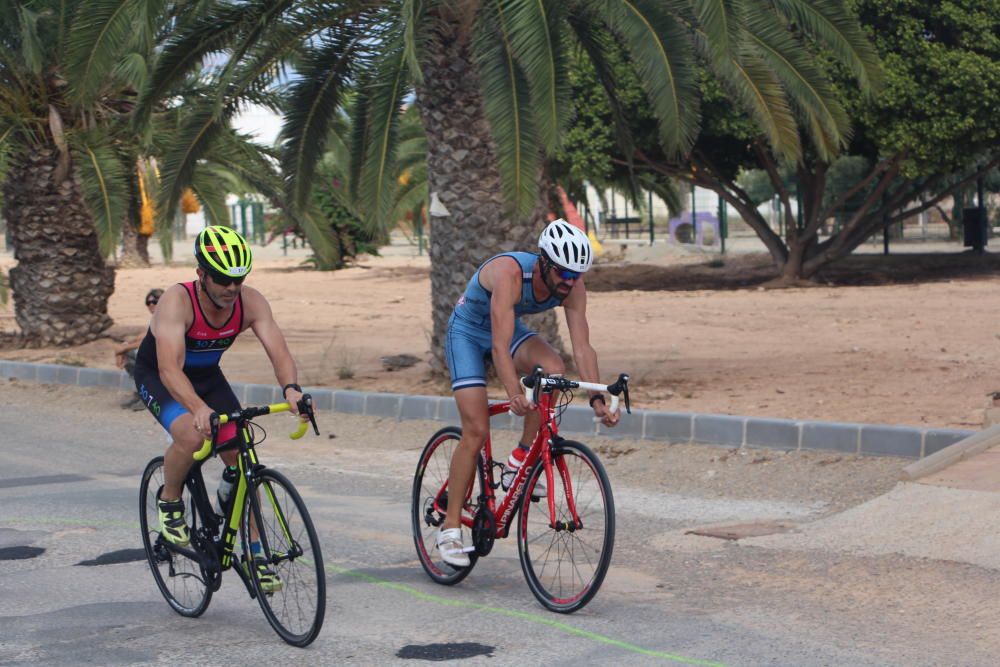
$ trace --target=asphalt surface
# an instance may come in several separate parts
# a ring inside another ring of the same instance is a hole
[[[445,587],[430,581],[417,562],[410,531],[409,499],[412,470],[422,442],[440,425],[422,422],[383,424],[371,418],[338,416],[311,445],[297,446],[279,433],[288,422],[281,422],[259,449],[263,462],[282,470],[297,484],[318,527],[327,568],[328,604],[323,632],[305,651],[283,644],[231,572],[201,619],[186,619],[171,611],[158,592],[142,554],[138,520],[138,483],[144,463],[164,450],[164,439],[149,415],[119,410],[112,393],[97,392],[91,401],[54,401],[66,390],[25,388],[22,400],[0,405],[0,665],[54,665],[237,664],[305,660],[306,664],[349,665],[420,664],[431,661],[497,665],[785,665],[789,666],[995,664],[991,647],[961,635],[938,636],[928,622],[939,613],[933,599],[923,601],[915,625],[887,616],[875,583],[898,576],[899,562],[816,552],[806,556],[702,538],[695,549],[678,548],[670,541],[698,522],[674,500],[656,511],[655,494],[628,488],[627,480],[612,480],[618,497],[618,536],[612,570],[597,597],[581,612],[568,616],[549,613],[535,601],[522,576],[513,539],[502,541],[459,586]],[[944,572],[904,560],[910,580],[949,588],[954,581],[972,581],[970,594],[999,595],[995,573],[961,565]]]

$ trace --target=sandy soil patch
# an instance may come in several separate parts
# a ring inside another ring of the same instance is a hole
[[[994,272],[995,259],[954,255],[920,261],[908,256],[859,260],[842,266],[819,286],[772,290],[762,287],[771,278],[765,258],[753,255],[728,258],[723,262],[671,257],[659,265],[601,266],[589,278],[591,335],[608,381],[621,371],[632,373],[636,407],[696,412],[959,428],[980,428],[986,393],[1000,387],[996,374],[1000,352],[1000,326],[988,316],[1000,303]],[[447,394],[447,385],[428,376],[430,325],[428,259],[406,248],[389,250],[386,257],[363,257],[358,266],[329,274],[298,268],[306,253],[294,251],[284,258],[277,249],[262,249],[250,282],[266,295],[298,361],[303,385],[418,394]],[[116,323],[105,339],[69,349],[1,349],[0,358],[111,368],[114,341],[142,332],[147,322],[141,298],[149,288],[192,278],[192,264],[120,270],[109,308]],[[223,367],[233,381],[269,383],[274,381],[266,356],[249,332],[224,356]],[[411,367],[389,369],[383,358],[410,354],[421,360]],[[12,304],[0,309],[0,333],[15,330]],[[0,267],[10,267],[10,255],[0,255]]]

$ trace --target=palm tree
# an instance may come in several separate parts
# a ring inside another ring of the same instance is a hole
[[[114,271],[104,260],[114,254],[119,238],[131,239],[138,219],[140,179],[151,185],[149,166],[163,144],[168,143],[196,97],[209,91],[202,78],[189,77],[179,82],[168,101],[159,105],[142,126],[131,122],[136,99],[162,41],[210,2],[206,0],[33,0],[0,4],[0,151],[9,158],[3,181],[3,211],[12,235],[18,265],[9,272],[17,322],[26,341],[67,346],[92,340],[111,324],[106,302],[114,288]],[[191,186],[206,210],[224,215],[225,185],[216,172],[221,165],[232,173],[249,172],[249,180],[277,177],[273,165],[227,128],[206,145],[205,157],[185,173],[181,186]]]
[[[389,174],[397,157],[398,128],[404,103],[413,95],[427,135],[428,186],[449,213],[433,220],[431,229],[433,348],[439,356],[448,313],[478,263],[495,252],[532,246],[548,207],[539,187],[545,181],[544,158],[558,148],[573,109],[565,70],[571,49],[590,58],[603,84],[613,92],[616,83],[604,55],[626,49],[658,122],[663,151],[683,156],[691,147],[700,127],[696,61],[711,67],[762,126],[777,153],[794,162],[802,152],[793,110],[802,110],[816,145],[831,150],[845,142],[849,131],[846,115],[833,101],[828,80],[811,61],[803,40],[815,40],[868,87],[878,76],[878,61],[854,19],[837,0],[377,0],[333,2],[278,0],[216,1],[208,12],[168,45],[140,105],[147,108],[163,97],[178,78],[202,65],[208,55],[225,52],[229,60],[221,67],[219,99],[185,135],[189,142],[177,154],[194,154],[218,124],[237,111],[244,97],[279,83],[288,89],[282,155],[287,201],[294,214],[308,217],[309,192],[332,125],[349,86],[359,90],[354,106],[352,184],[374,225],[385,219],[391,203]],[[295,72],[283,80],[280,69],[288,64]]]

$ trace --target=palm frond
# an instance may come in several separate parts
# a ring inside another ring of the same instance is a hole
[[[295,216],[295,220],[306,236],[315,255],[315,262],[318,268],[327,269],[338,267],[342,259],[339,247],[334,241],[330,231],[330,225],[313,204]]]
[[[38,29],[39,15],[29,9],[22,3],[18,3],[18,15],[20,31],[20,41],[21,61],[27,70],[36,76],[41,76],[44,67],[45,47],[39,36]]]
[[[494,0],[495,22],[493,28],[502,34],[494,36],[507,44],[514,55],[529,86],[531,105],[535,119],[536,134],[546,152],[551,153],[557,149],[562,131],[568,123],[571,108],[565,57],[557,30],[559,4],[542,0]]]
[[[148,76],[148,63],[147,58],[140,53],[134,53],[127,54],[115,65],[113,73],[114,77],[125,82],[134,90],[141,90],[146,84]]]
[[[863,90],[871,92],[881,89],[883,77],[880,60],[873,46],[864,33],[859,23],[846,7],[842,0],[769,0],[778,11],[799,26],[809,35],[830,49],[858,80]]]
[[[396,139],[401,116],[402,100],[408,89],[409,71],[405,60],[402,39],[397,38],[391,47],[387,47],[383,58],[377,63],[371,79],[366,82],[367,114],[365,119],[367,142],[359,181],[356,185],[359,208],[365,213],[364,220],[372,229],[382,229],[391,205],[396,182],[395,158],[397,146]]]
[[[210,165],[201,165],[193,171],[189,186],[201,203],[207,225],[230,225],[230,218],[226,200],[228,193],[233,190],[234,183],[226,170],[216,168]]]
[[[166,98],[172,89],[192,73],[202,69],[206,56],[230,49],[232,44],[248,39],[248,34],[256,35],[292,4],[293,0],[250,0],[240,3],[215,3],[206,11],[167,41],[159,55],[149,83],[139,97],[133,121],[139,128],[146,124],[155,104]]]
[[[612,35],[593,16],[586,13],[578,13],[568,17],[568,22],[578,45],[588,57],[600,84],[606,93],[606,100],[610,108],[616,142],[622,155],[631,161],[634,151],[634,143],[628,117],[618,99],[618,78],[609,59],[609,54],[620,52],[621,48]]]
[[[630,56],[659,124],[661,144],[668,155],[678,156],[687,152],[695,140],[699,122],[699,108],[694,101],[698,99],[698,90],[689,36],[672,15],[663,10],[660,3],[649,0],[632,0],[601,6],[602,16],[610,28],[620,36]]]
[[[129,187],[128,182],[128,169],[122,163],[109,137],[100,131],[75,136],[72,145],[74,161],[80,174],[84,198],[97,230],[101,254],[106,257],[114,253],[121,230],[121,225],[128,212]]]
[[[423,79],[418,54],[423,52],[426,37],[422,29],[425,5],[423,0],[402,0],[401,16],[404,29],[404,58],[410,70],[410,78],[417,85],[422,85]]]
[[[188,187],[197,162],[210,148],[213,141],[227,129],[228,117],[218,117],[211,103],[203,102],[201,106],[191,111],[173,138],[172,147],[162,160],[160,174],[161,188],[157,206],[161,221],[171,221],[184,189]]]
[[[817,65],[814,58],[797,44],[777,16],[761,3],[753,2],[744,26],[748,46],[758,54],[784,86],[785,91],[801,111],[814,142],[824,160],[832,160],[841,145],[845,145],[850,131],[850,119],[835,95],[827,75]]]
[[[66,67],[71,85],[71,93],[77,101],[86,104],[95,99],[123,54],[123,48],[132,38],[135,21],[145,0],[91,0],[79,5],[73,19],[67,42]]]
[[[707,36],[708,45],[716,57],[723,57],[727,56],[733,42],[737,41],[736,36],[738,32],[738,22],[732,14],[732,0],[694,0],[694,8],[697,19],[697,23]]]
[[[538,199],[538,172],[542,161],[534,119],[531,109],[531,95],[529,83],[516,59],[508,32],[503,27],[504,16],[498,12],[492,20],[501,26],[494,35],[485,27],[479,30],[474,46],[475,58],[481,81],[485,109],[497,148],[497,155],[504,197],[513,214],[522,218],[530,215]]]
[[[283,180],[279,172],[277,158],[267,149],[256,144],[248,138],[235,132],[230,129],[219,134],[210,151],[203,159],[207,164],[218,167],[217,172],[226,174],[238,180],[238,184],[230,184],[235,189],[257,192],[264,196],[276,207],[284,208]]]
[[[292,207],[304,207],[308,201],[316,164],[322,155],[330,133],[330,128],[342,103],[346,82],[354,75],[353,68],[358,64],[352,61],[359,42],[356,34],[351,30],[328,40],[305,54],[299,65],[301,76],[291,87],[285,111],[285,118],[280,138],[283,143],[281,163],[287,180],[286,189],[288,203]]]

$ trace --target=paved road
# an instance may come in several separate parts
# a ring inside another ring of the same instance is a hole
[[[961,613],[969,595],[994,606],[1000,587],[993,572],[954,564],[901,559],[872,559],[820,552],[781,552],[703,538],[682,547],[683,528],[696,524],[690,508],[702,508],[720,521],[727,507],[756,517],[770,512],[808,514],[810,509],[704,499],[683,500],[629,488],[625,480],[617,480],[619,535],[611,574],[594,602],[572,617],[548,613],[534,601],[521,575],[513,540],[499,544],[462,585],[449,588],[431,583],[416,562],[408,524],[410,471],[421,443],[439,424],[381,422],[372,418],[328,417],[324,437],[293,445],[279,433],[288,422],[280,422],[260,449],[264,461],[285,471],[299,485],[317,523],[327,562],[329,603],[323,633],[305,653],[280,642],[235,577],[228,577],[203,618],[191,620],[173,614],[162,600],[143,560],[91,566],[79,564],[108,554],[132,557],[140,547],[137,516],[139,475],[146,461],[161,451],[165,441],[146,414],[121,412],[107,393],[86,401],[78,389],[61,407],[49,407],[67,390],[27,388],[13,404],[0,402],[0,665],[236,664],[298,660],[327,665],[420,664],[427,658],[464,657],[467,664],[787,665],[791,666],[993,664],[995,641],[986,631],[957,632],[939,619]],[[926,595],[908,598],[902,589],[924,585]],[[980,619],[995,628],[995,616]]]

